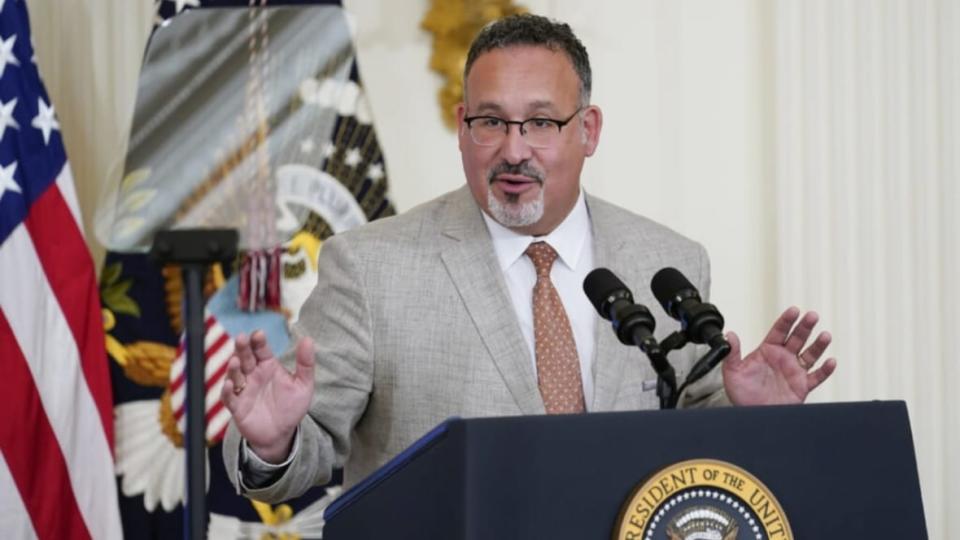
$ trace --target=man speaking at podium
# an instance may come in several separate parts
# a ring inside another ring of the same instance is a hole
[[[598,147],[603,120],[600,108],[590,103],[591,73],[587,52],[568,25],[529,14],[505,18],[485,27],[471,45],[464,71],[464,102],[458,106],[459,144],[467,185],[394,218],[383,219],[328,239],[320,255],[318,283],[304,306],[294,332],[300,339],[282,366],[259,333],[238,337],[221,398],[234,416],[224,443],[224,461],[238,489],[254,499],[272,502],[287,499],[328,481],[334,467],[344,467],[344,485],[353,485],[446,418],[645,409],[658,406],[650,381],[657,377],[639,351],[622,345],[598,318],[580,288],[585,275],[595,267],[612,267],[628,284],[646,284],[657,270],[668,265],[680,269],[704,295],[709,289],[709,264],[704,248],[665,227],[583,193],[579,182],[583,163]],[[835,370],[833,358],[814,368],[831,339],[824,331],[805,348],[818,316],[790,308],[779,317],[759,348],[743,357],[737,335],[727,334],[732,350],[722,367],[688,388],[679,405],[799,403]],[[681,375],[689,370],[698,353],[691,345],[669,357]],[[669,319],[645,289],[636,295],[662,323]]]

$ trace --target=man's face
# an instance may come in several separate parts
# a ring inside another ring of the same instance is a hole
[[[474,142],[463,119],[470,116],[486,115],[517,121],[538,118],[565,120],[580,106],[580,81],[568,57],[562,52],[536,46],[517,46],[486,52],[476,59],[465,82],[465,102],[458,107],[459,142],[465,174],[473,196],[483,210],[497,221],[519,233],[539,236],[547,234],[559,225],[571,210],[579,195],[579,181],[584,159],[595,152],[603,119],[599,108],[590,105],[563,127],[556,144],[546,148],[532,148],[520,133],[519,126],[511,125],[507,134],[500,144],[484,147]]]

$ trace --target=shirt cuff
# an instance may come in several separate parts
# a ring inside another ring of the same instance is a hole
[[[281,478],[298,453],[300,444],[299,425],[294,435],[294,444],[286,460],[278,464],[269,463],[257,455],[248,445],[246,439],[241,439],[240,456],[241,465],[239,478],[242,490],[261,489],[270,486]]]

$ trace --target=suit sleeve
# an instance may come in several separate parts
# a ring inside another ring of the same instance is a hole
[[[687,408],[732,405],[724,389],[721,369],[719,365],[702,378],[685,389],[678,403],[678,407]],[[698,252],[699,270],[696,283],[704,301],[709,301],[711,280],[710,273],[710,261],[705,249],[697,243]],[[697,345],[695,349],[696,359],[701,357],[710,350],[704,345]]]
[[[314,396],[308,414],[300,423],[297,442],[298,450],[282,476],[274,484],[256,489],[242,490],[247,497],[273,503],[296,497],[314,486],[326,484],[330,480],[333,468],[342,467],[350,453],[351,433],[366,409],[372,389],[374,357],[369,300],[366,296],[363,271],[346,238],[339,235],[327,240],[322,247],[318,263],[318,282],[301,309],[299,321],[293,328],[294,343],[304,336],[313,338],[316,345],[316,362]],[[231,421],[223,446],[225,464],[235,485],[239,485],[240,435]],[[291,370],[295,360],[293,348],[281,360]]]

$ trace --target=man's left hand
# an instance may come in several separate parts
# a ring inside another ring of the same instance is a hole
[[[828,358],[819,368],[813,369],[832,340],[829,332],[821,332],[809,347],[804,347],[819,319],[815,312],[808,312],[800,319],[800,309],[792,306],[779,317],[759,347],[742,359],[739,339],[733,331],[726,335],[732,350],[723,363],[722,370],[725,389],[732,402],[737,405],[795,404],[804,402],[809,393],[829,377],[836,369],[836,359]]]

